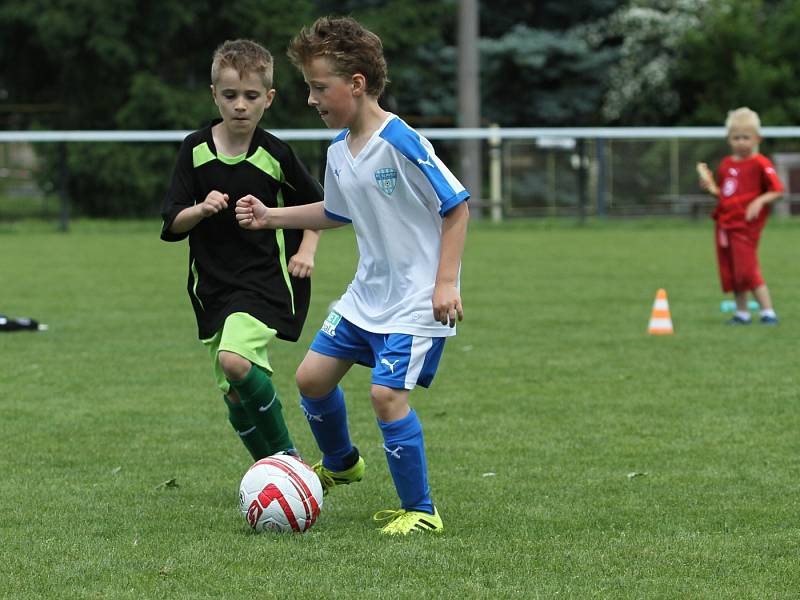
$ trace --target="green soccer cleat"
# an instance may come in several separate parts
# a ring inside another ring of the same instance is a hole
[[[379,530],[380,533],[390,535],[406,535],[412,532],[423,531],[429,531],[435,533],[441,533],[444,529],[442,520],[434,506],[434,514],[418,511],[407,511],[403,509],[397,510],[383,510],[376,513],[372,518],[376,521],[382,521],[387,520],[390,521]]]
[[[343,471],[333,471],[328,469],[323,466],[321,461],[313,465],[313,469],[319,477],[323,490],[323,495],[327,495],[328,491],[332,488],[338,485],[344,485],[361,481],[364,475],[365,469],[365,461],[360,455],[358,460],[354,465]]]

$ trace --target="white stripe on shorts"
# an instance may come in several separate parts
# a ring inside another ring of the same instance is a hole
[[[413,336],[410,352],[409,362],[404,385],[405,389],[413,389],[416,385],[418,379],[422,370],[427,353],[432,348],[432,338],[428,337],[423,337]]]

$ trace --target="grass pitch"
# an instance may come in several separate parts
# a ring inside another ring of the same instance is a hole
[[[250,460],[229,427],[220,394],[215,391],[205,350],[198,341],[185,287],[188,247],[158,241],[159,223],[76,223],[69,235],[18,226],[0,232],[0,314],[35,317],[51,326],[46,333],[0,333],[0,506],[0,598],[788,598],[800,589],[798,341],[800,330],[797,248],[800,223],[769,223],[761,246],[762,267],[782,321],[778,327],[723,327],[710,223],[662,222],[590,223],[583,227],[551,222],[477,223],[470,230],[462,275],[466,319],[447,346],[434,387],[411,394],[425,430],[432,488],[447,531],[442,535],[388,540],[376,533],[371,514],[397,505],[368,398],[369,371],[356,367],[344,381],[353,438],[368,462],[366,480],[328,495],[319,522],[306,535],[253,535],[238,512],[237,485]],[[292,376],[330,303],[352,278],[356,260],[352,231],[324,232],[317,260],[312,308],[300,343],[276,343],[271,356],[289,425],[308,461],[318,456],[297,401]],[[668,292],[676,334],[657,337],[645,333],[652,303],[660,286]]]

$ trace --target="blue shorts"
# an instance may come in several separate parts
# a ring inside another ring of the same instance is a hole
[[[439,364],[446,338],[440,336],[435,338],[398,333],[394,334],[371,333],[355,325],[334,311],[329,315],[316,335],[310,349],[327,356],[353,361],[372,368],[372,383],[396,389],[412,389],[417,385],[427,388],[431,384]]]

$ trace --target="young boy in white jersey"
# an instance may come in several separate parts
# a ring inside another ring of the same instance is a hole
[[[320,18],[291,41],[288,57],[301,70],[309,87],[308,104],[316,109],[328,127],[345,129],[333,141],[328,150],[323,202],[290,208],[268,208],[250,195],[237,201],[236,214],[240,225],[247,229],[292,227],[322,229],[353,223],[360,255],[355,277],[322,326],[296,373],[303,408],[323,457],[315,467],[325,489],[362,480],[366,465],[350,441],[343,393],[338,383],[354,363],[372,367],[371,400],[384,441],[387,461],[402,508],[376,512],[375,520],[389,520],[379,531],[388,534],[407,534],[413,531],[442,532],[443,524],[430,495],[422,430],[419,419],[408,403],[409,391],[417,385],[429,386],[433,378],[447,337],[455,334],[455,322],[464,318],[459,288],[460,263],[468,224],[467,192],[437,157],[430,143],[396,116],[383,110],[377,103],[388,78],[380,38],[350,18]]]

